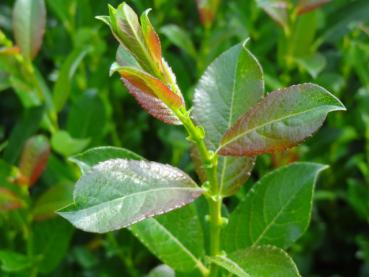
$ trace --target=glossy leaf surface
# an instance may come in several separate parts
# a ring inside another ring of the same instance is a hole
[[[195,91],[194,100],[193,117],[196,123],[204,127],[206,143],[211,150],[215,151],[225,131],[234,124],[237,119],[246,112],[263,96],[264,86],[262,69],[254,56],[243,45],[239,44],[225,52],[210,65],[200,80]],[[223,190],[224,195],[229,195],[237,191],[247,178],[254,164],[254,159],[250,158],[241,158],[225,157],[219,159],[219,173],[218,177]],[[198,166],[198,171],[202,170]]]
[[[44,33],[45,29],[46,19],[46,9],[45,5],[44,0],[16,0],[13,11],[13,26],[15,39],[22,52],[22,55],[28,59],[34,58],[37,54],[41,46]]]
[[[95,165],[101,162],[112,159],[117,159],[119,158],[131,160],[140,160],[144,158],[135,153],[129,150],[122,148],[110,146],[103,146],[101,147],[97,147],[89,149],[82,153],[76,155],[70,158],[70,160],[77,164],[83,173],[85,173]]]
[[[300,275],[295,264],[288,254],[282,250],[271,246],[258,246],[235,252],[228,255],[228,257],[222,256],[208,258],[210,261],[224,268],[229,272],[241,277],[264,277],[268,276],[279,277],[299,277]]]
[[[344,106],[338,99],[323,88],[314,84],[304,84],[293,86],[270,93],[248,112],[243,116],[227,131],[222,139],[219,153],[223,155],[240,156],[253,156],[265,153],[270,153],[283,150],[296,145],[313,134],[316,130],[320,128],[329,112],[340,110],[345,110]]]
[[[168,212],[172,210],[188,204],[202,194],[202,189],[198,188],[191,178],[180,170],[170,166],[153,162],[127,160],[121,159],[113,159],[98,164],[80,178],[75,187],[74,196],[74,203],[58,213],[78,228],[87,231],[101,233],[123,228],[149,217]]]
[[[310,221],[312,206],[313,191],[318,174],[327,167],[322,165],[313,163],[301,163],[292,164],[275,170],[261,178],[253,187],[231,215],[229,219],[229,223],[224,230],[223,236],[225,249],[229,252],[245,248],[251,246],[268,244],[284,248],[288,247],[302,235],[307,228]]]

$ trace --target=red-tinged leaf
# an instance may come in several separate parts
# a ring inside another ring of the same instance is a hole
[[[22,201],[18,198],[17,197],[15,193],[5,188],[0,187],[0,212],[3,211],[7,211],[17,209],[22,207]]]
[[[288,24],[288,10],[287,12],[288,5],[288,1],[284,0],[257,0],[257,5],[263,9],[271,18],[283,27],[286,27]]]
[[[148,74],[133,68],[123,67],[118,70],[123,80],[129,91],[143,107],[146,110],[155,117],[169,124],[173,124],[177,125],[181,123],[171,110],[173,108],[179,108],[184,106],[184,102],[182,98],[169,89],[165,84],[158,79]]]
[[[24,147],[19,168],[21,175],[18,179],[18,183],[22,185],[26,185],[30,186],[34,184],[38,179],[45,167],[50,153],[50,148],[49,143],[47,138],[41,135],[37,135],[27,140]]]
[[[162,69],[162,54],[161,45],[159,37],[151,23],[148,17],[148,12],[149,14],[150,10],[146,10],[141,16],[140,18],[141,22],[141,27],[144,38],[146,45],[147,48],[152,58],[153,58],[159,69]]]
[[[303,84],[289,87],[269,94],[254,107],[238,120],[225,134],[221,141],[221,144],[218,150],[221,155],[240,156],[254,156],[259,154],[277,152],[291,147],[296,145],[314,133],[321,126],[329,112],[339,110],[345,110],[344,106],[338,99],[323,88],[314,84]]]
[[[37,54],[41,46],[46,24],[46,9],[45,5],[44,0],[16,0],[13,11],[13,26],[15,39],[17,44],[20,48],[22,53],[25,57],[30,59],[34,58]]]
[[[201,23],[207,28],[211,26],[214,20],[217,11],[219,7],[220,1],[218,0],[196,0],[197,5]]]
[[[300,0],[298,3],[297,7],[297,11],[298,15],[300,15],[311,11],[321,6],[330,2],[330,0]]]

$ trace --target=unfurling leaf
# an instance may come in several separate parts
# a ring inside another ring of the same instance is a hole
[[[20,184],[29,186],[34,184],[38,179],[45,167],[50,153],[50,146],[48,140],[45,136],[41,135],[36,136],[32,137],[26,141],[22,154],[19,168],[21,176],[18,178],[17,182]]]
[[[136,69],[127,67],[123,67],[118,70],[125,84],[129,91],[143,107],[143,108],[153,116],[165,122],[165,123],[179,125],[181,123],[177,117],[172,111],[171,109],[178,109],[184,106],[184,102],[183,98],[175,93],[160,80],[146,73]]]
[[[244,45],[238,44],[225,52],[216,59],[207,69],[195,89],[194,102],[193,117],[196,123],[203,127],[205,131],[205,141],[209,148],[214,151],[219,147],[219,142],[226,130],[232,126],[240,116],[247,112],[251,107],[259,101],[264,92],[264,86],[262,69],[254,56],[246,49]],[[235,193],[247,179],[254,164],[254,159],[246,157],[237,158],[231,157],[222,157],[219,159],[218,174],[219,183],[223,190],[223,195],[227,196]],[[195,162],[196,168],[199,175],[203,176],[201,164]],[[197,154],[195,149],[192,153],[195,161]],[[201,181],[205,181],[203,177]]]
[[[162,61],[162,56],[161,45],[159,37],[151,23],[148,17],[149,10],[147,10],[141,15],[140,19],[141,23],[141,27],[146,46],[151,57],[160,71],[160,72],[164,71],[162,69],[163,66]]]
[[[301,277],[296,266],[289,255],[281,249],[271,246],[257,246],[238,251],[224,256],[209,257],[209,261],[222,267],[231,273],[239,277],[264,277],[268,276],[289,277]]]
[[[113,159],[98,164],[94,166],[84,175],[80,178],[75,187],[73,204],[61,210],[59,214],[68,220],[78,228],[86,231],[102,233],[126,227],[147,218],[170,211],[183,206],[191,202],[202,194],[203,190],[199,188],[190,177],[180,170],[170,166],[153,162],[128,160],[122,159]]]
[[[125,2],[115,9],[109,5],[109,17],[105,16],[96,17],[109,25],[115,37],[120,43],[117,54],[117,63],[113,63],[110,72],[118,71],[121,75],[125,84],[129,91],[143,107],[146,110],[155,117],[169,124],[182,124],[172,110],[184,106],[184,101],[180,91],[177,85],[175,76],[168,65],[162,57],[160,40],[148,17],[149,10],[147,10],[141,15],[140,22],[135,12]]]
[[[230,252],[252,246],[261,245],[274,245],[282,248],[286,248],[293,244],[306,230],[310,221],[312,205],[313,192],[316,180],[321,171],[328,167],[320,164],[302,162],[292,164],[275,170],[261,178],[248,193],[243,201],[238,206],[231,215],[229,219],[229,223],[224,230],[223,235],[225,251]]]
[[[239,156],[254,156],[260,154],[277,152],[289,148],[298,144],[311,135],[320,128],[329,112],[346,109],[338,99],[323,88],[314,84],[303,84],[289,87],[269,94],[237,121],[225,134],[221,141],[219,152],[222,155]]]
[[[29,59],[34,58],[37,54],[41,46],[44,33],[45,29],[46,19],[46,10],[44,0],[16,0],[13,11],[13,26],[15,39],[17,44],[20,48],[23,56]]]

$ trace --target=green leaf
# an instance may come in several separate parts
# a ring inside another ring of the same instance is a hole
[[[48,218],[54,217],[56,211],[68,205],[72,200],[73,185],[68,183],[64,183],[62,184],[54,185],[51,187],[38,198],[33,206],[32,213],[34,218],[38,220],[42,220]]]
[[[213,263],[218,265],[224,268],[228,271],[240,277],[264,277],[268,276],[279,277],[300,277],[298,270],[292,259],[288,255],[288,254],[281,249],[270,246],[258,246],[235,252],[228,255],[228,257],[225,256],[209,257],[209,260]]]
[[[89,51],[89,48],[85,49],[80,49],[78,48],[71,52],[61,67],[59,71],[58,77],[53,89],[53,103],[55,107],[56,111],[60,112],[63,108],[65,104],[68,99],[70,93],[72,80],[79,65],[83,59]]]
[[[196,50],[193,44],[189,33],[185,30],[176,25],[172,24],[171,24],[163,26],[160,30],[160,32],[164,34],[167,37],[170,42],[182,50],[186,53],[193,58],[196,58],[197,55]]]
[[[219,143],[225,131],[234,124],[237,119],[246,112],[262,97],[264,90],[264,86],[262,70],[256,58],[246,49],[244,45],[238,44],[225,52],[220,56],[209,66],[196,87],[194,98],[193,117],[196,123],[203,127],[206,135],[205,140],[209,148],[214,151],[219,147]],[[254,159],[245,157],[239,158],[225,157],[219,159],[219,163],[218,176],[220,185],[223,189],[223,195],[230,195],[238,191],[239,187],[246,181],[254,164]],[[202,177],[201,166],[197,166],[197,171]]]
[[[31,266],[32,262],[28,259],[28,257],[22,254],[9,250],[0,250],[0,256],[1,270],[5,272],[16,272],[24,270]]]
[[[138,237],[144,245],[162,261],[177,271],[183,271],[188,272],[197,267],[201,270],[205,270],[200,258],[204,256],[204,246],[203,235],[199,219],[193,204],[188,206],[154,218],[147,219],[139,223],[132,225],[130,228],[134,235]]]
[[[129,67],[120,67],[118,71],[129,92],[133,95],[142,107],[149,113],[156,118],[168,124],[180,125],[181,121],[177,117],[172,111],[171,109],[178,109],[184,106],[184,101],[182,97],[174,92],[165,84],[160,80],[142,71]]]
[[[221,145],[218,150],[221,155],[242,156],[253,156],[265,153],[270,153],[283,150],[296,145],[311,135],[321,127],[328,113],[332,111],[345,110],[344,106],[338,99],[323,88],[314,84],[304,84],[300,85],[296,85],[270,93],[236,122],[225,134],[221,141]]]
[[[4,160],[11,164],[15,164],[16,160],[17,160],[22,148],[23,143],[37,130],[41,121],[43,114],[44,108],[40,106],[26,109],[24,113],[21,118],[11,132],[10,136],[8,140],[8,144],[4,152]]]
[[[74,203],[58,213],[78,228],[86,231],[102,233],[126,227],[143,219],[167,212],[185,205],[191,202],[202,194],[203,191],[194,183],[190,177],[180,170],[170,166],[153,162],[118,159],[113,159],[98,164],[94,166],[84,175],[80,179],[75,186],[74,197]]]
[[[78,154],[74,156],[69,159],[70,160],[78,165],[82,172],[85,173],[95,165],[101,162],[111,159],[115,159],[119,158],[131,160],[142,160],[143,158],[137,154],[129,150],[122,148],[110,146],[103,146],[101,147],[97,147],[89,149],[82,153]]]
[[[286,0],[256,0],[257,5],[261,8],[274,20],[283,27],[285,28],[289,25],[288,18],[288,1]]]
[[[78,97],[75,102],[72,106],[68,116],[67,125],[67,130],[73,138],[91,138],[92,144],[99,139],[104,136],[105,132],[105,128],[107,121],[106,109],[103,102],[99,96],[96,91],[87,91]]]
[[[64,259],[69,246],[70,241],[72,237],[73,231],[72,226],[60,218],[54,218],[54,219],[38,222],[33,225],[34,245],[34,252],[40,260],[38,260],[38,268],[37,266],[39,272],[45,274],[51,273],[60,263]]]
[[[44,33],[45,29],[46,19],[46,10],[44,0],[17,0],[14,5],[13,14],[13,22],[14,36],[17,44],[20,48],[23,56],[29,59],[34,58],[37,54],[41,46]]]
[[[51,141],[52,148],[58,153],[63,155],[67,157],[74,154],[79,152],[86,148],[90,142],[90,138],[84,139],[79,139],[71,137],[69,133],[67,131],[59,130],[53,134]]]
[[[303,234],[307,228],[310,221],[313,191],[317,177],[317,175],[327,167],[319,164],[302,162],[292,164],[275,170],[268,174],[258,181],[231,215],[229,219],[229,223],[224,230],[223,235],[225,249],[229,252],[251,246],[268,244],[277,246],[283,248],[287,248]]]

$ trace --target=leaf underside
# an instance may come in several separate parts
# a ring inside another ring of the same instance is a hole
[[[74,195],[74,204],[59,211],[59,214],[68,220],[78,228],[87,231],[101,233],[123,228],[149,217],[164,213],[188,204],[201,195],[203,191],[194,183],[190,177],[183,172],[171,166],[153,162],[118,159],[112,159],[98,164],[94,166],[84,175],[80,179],[75,186]]]

